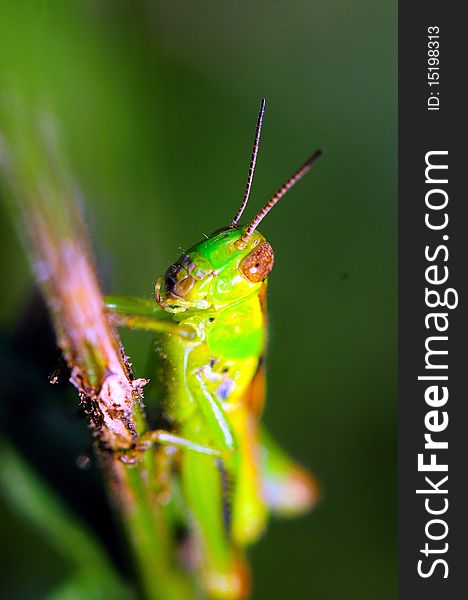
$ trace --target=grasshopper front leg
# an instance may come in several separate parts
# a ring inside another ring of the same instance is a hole
[[[165,430],[152,430],[142,435],[134,448],[123,453],[119,458],[126,464],[133,464],[141,458],[143,453],[155,444],[172,447],[188,451],[219,458],[221,453],[217,450],[186,439]]]
[[[164,311],[153,301],[147,299],[135,297],[127,297],[107,296],[105,299],[105,308],[113,324],[119,326],[134,329],[143,330],[154,333],[167,333],[179,336],[183,339],[190,341],[194,341],[197,337],[197,333],[194,328],[181,325],[173,321],[171,315]]]
[[[115,325],[157,333],[168,333],[179,336],[182,340],[195,340],[197,335],[195,328],[180,325],[170,320],[170,316],[165,312],[154,302],[146,299],[135,297],[125,297],[107,296],[105,300],[105,307],[112,321]],[[138,459],[138,454],[144,451],[151,445],[155,443],[179,448],[191,451],[214,456],[220,456],[220,452],[163,430],[156,430],[148,432],[142,436],[136,448],[121,456],[124,462],[131,463]],[[227,425],[223,424],[218,406],[213,405],[211,412],[218,415],[220,426],[226,433],[228,440],[232,438],[227,430]],[[202,405],[210,402],[208,398]]]

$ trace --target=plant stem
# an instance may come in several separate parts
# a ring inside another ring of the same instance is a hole
[[[71,371],[70,380],[76,388],[90,424],[114,504],[120,512],[137,562],[145,597],[156,600],[185,600],[194,596],[187,574],[176,564],[173,531],[155,492],[155,461],[153,452],[147,452],[143,460],[127,466],[119,458],[122,452],[134,446],[147,427],[140,401],[145,380],[134,380],[117,333],[105,315],[102,293],[95,270],[85,229],[76,199],[76,188],[58,146],[53,127],[45,120],[40,127],[24,115],[18,120],[14,114],[4,122],[4,139],[0,138],[0,163],[14,221],[26,246],[33,270],[49,307],[58,343]]]

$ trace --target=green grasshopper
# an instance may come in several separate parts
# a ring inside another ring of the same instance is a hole
[[[142,445],[171,446],[176,449],[180,484],[186,508],[190,515],[192,533],[198,547],[200,577],[209,598],[235,600],[248,595],[248,574],[243,557],[243,549],[261,536],[269,512],[286,515],[300,513],[314,504],[318,493],[313,478],[300,466],[290,460],[259,423],[265,397],[266,299],[267,279],[275,263],[273,249],[257,228],[264,217],[294,184],[307,173],[322,151],[318,150],[284,183],[247,226],[240,226],[239,222],[249,199],[257,156],[265,107],[265,98],[260,107],[246,187],[241,206],[229,226],[217,231],[182,254],[155,284],[155,302],[136,298],[107,297],[107,308],[115,324],[151,331],[155,334],[158,367],[162,377],[165,397],[163,405],[169,429],[148,432]],[[126,458],[130,463],[136,456]]]

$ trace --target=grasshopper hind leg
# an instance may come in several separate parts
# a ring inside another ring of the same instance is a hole
[[[187,504],[190,508],[194,535],[198,548],[198,568],[208,597],[213,600],[243,600],[248,597],[250,586],[250,578],[248,568],[241,550],[234,544],[230,534],[230,526],[231,516],[229,475],[224,465],[220,466],[219,459],[191,452],[184,454],[182,465],[182,480]]]
[[[242,404],[237,410],[230,412],[230,419],[239,441],[238,456],[238,479],[235,491],[233,526],[234,539],[242,546],[253,544],[262,534],[265,528],[269,513],[280,516],[293,516],[302,514],[312,508],[319,498],[319,490],[316,481],[308,471],[289,457],[267,432],[260,420],[266,392],[264,362],[260,361],[256,373],[244,395]]]
[[[301,515],[314,507],[320,496],[318,484],[313,476],[303,467],[288,456],[266,431],[263,425],[258,424],[253,417],[244,411],[243,416],[240,410],[234,425],[244,432],[238,447],[238,473],[236,485],[233,491],[233,506],[232,531],[233,539],[242,547],[255,543],[262,534],[266,526],[269,514],[282,517],[292,517]]]
[[[305,468],[289,457],[262,425],[259,432],[259,437],[262,484],[264,498],[272,514],[287,517],[300,515],[312,509],[320,499],[320,489],[315,477]]]
[[[224,526],[226,537],[230,540],[232,536],[232,523],[233,503],[232,499],[233,485],[233,480],[232,476],[226,468],[223,462],[220,460],[216,462],[220,476],[222,500],[222,507]]]
[[[317,502],[320,496],[319,487],[315,479],[308,471],[289,456],[267,431],[264,425],[260,423],[260,417],[263,410],[266,393],[265,365],[263,360],[260,360],[257,371],[245,395],[244,402],[251,416],[250,436],[253,440],[247,452],[252,455],[249,462],[257,465],[259,484],[263,500],[271,513],[280,516],[292,516],[299,515],[311,509]],[[242,424],[243,429],[248,430],[247,424]]]

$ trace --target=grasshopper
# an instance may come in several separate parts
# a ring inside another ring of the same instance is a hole
[[[133,298],[107,297],[107,310],[116,325],[152,331],[156,339],[156,357],[164,388],[163,411],[169,425],[167,430],[148,431],[140,448],[155,444],[155,448],[173,447],[177,456],[177,472],[185,508],[190,516],[190,528],[198,548],[198,568],[205,593],[209,598],[236,600],[248,594],[248,573],[243,556],[245,548],[260,537],[270,512],[286,515],[299,514],[314,504],[318,494],[316,484],[306,470],[287,457],[259,422],[265,398],[265,353],[267,337],[266,302],[267,281],[274,264],[274,250],[257,228],[265,216],[293,185],[306,174],[323,152],[319,149],[284,183],[247,226],[240,226],[239,222],[249,199],[257,156],[265,107],[265,98],[260,107],[245,192],[241,205],[229,226],[217,231],[182,254],[155,283],[155,301]]]

